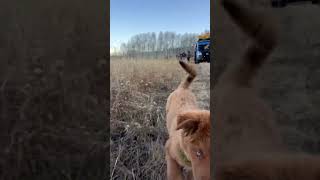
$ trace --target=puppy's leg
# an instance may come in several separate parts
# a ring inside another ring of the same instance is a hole
[[[175,160],[171,158],[171,157],[167,152],[166,154],[167,170],[167,179],[170,180],[183,180],[183,177],[181,168]]]
[[[186,175],[186,179],[189,180],[194,180],[192,171],[188,171]]]
[[[181,167],[179,165],[171,156],[169,150],[170,152],[170,139],[166,142],[165,147],[165,151],[166,155],[165,157],[167,165],[167,179],[170,180],[183,180],[183,176]]]

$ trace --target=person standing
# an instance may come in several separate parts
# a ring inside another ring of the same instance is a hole
[[[189,50],[187,53],[187,58],[188,62],[190,62],[191,54],[191,52]]]
[[[187,55],[186,54],[184,51],[181,55],[182,59],[185,59]]]

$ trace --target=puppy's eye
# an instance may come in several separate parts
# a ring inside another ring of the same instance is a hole
[[[203,152],[199,149],[200,150],[196,150],[195,154],[198,159],[202,159],[203,157]]]

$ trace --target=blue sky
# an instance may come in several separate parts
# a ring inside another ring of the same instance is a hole
[[[210,30],[210,0],[110,0],[110,47],[118,47],[123,42],[127,42],[130,37],[136,34],[149,32],[172,31],[178,33],[183,33],[187,32],[192,33],[199,33],[205,30]]]

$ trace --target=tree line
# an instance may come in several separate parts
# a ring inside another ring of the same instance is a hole
[[[122,43],[120,47],[120,52],[118,52],[118,56],[129,58],[151,58],[155,59],[160,58],[165,58],[167,59],[175,57],[179,53],[190,51],[192,52],[194,43],[197,41],[197,36],[202,33],[187,33],[181,34],[174,32],[167,31],[163,32],[162,31],[158,33],[154,32],[142,33],[135,35],[130,38],[127,43]],[[209,32],[207,29],[205,32]]]

